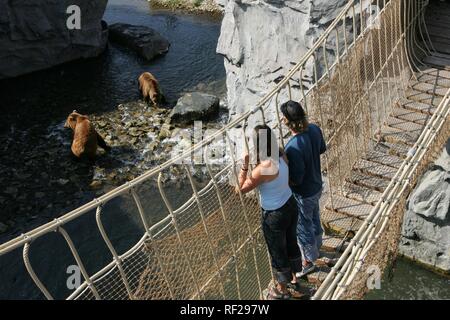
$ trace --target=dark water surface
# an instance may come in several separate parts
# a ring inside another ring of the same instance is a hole
[[[380,299],[385,300],[423,300],[450,299],[450,279],[436,274],[417,265],[403,258],[399,258],[394,269],[391,277],[387,276],[382,280],[380,289],[370,291],[365,298],[368,300],[376,300]]]

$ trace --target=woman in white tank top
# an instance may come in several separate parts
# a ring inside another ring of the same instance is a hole
[[[249,155],[245,156],[239,176],[239,188],[242,193],[248,192],[258,187],[262,212],[261,220],[262,228],[271,258],[272,265],[277,283],[276,287],[270,288],[269,294],[272,299],[289,299],[292,294],[288,291],[287,286],[291,280],[296,281],[294,274],[301,271],[301,253],[297,243],[296,229],[298,216],[296,204],[289,186],[289,174],[286,156],[279,151],[276,138],[269,127],[265,125],[255,127],[254,137],[256,152],[256,166],[249,174],[248,170],[249,162]],[[292,292],[298,296],[298,292]]]

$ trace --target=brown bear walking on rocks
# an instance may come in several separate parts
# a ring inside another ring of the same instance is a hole
[[[68,117],[66,122],[64,126],[66,128],[71,128],[74,132],[72,145],[71,148],[72,153],[77,157],[80,158],[86,157],[91,160],[94,160],[96,155],[97,145],[104,149],[105,151],[109,151],[111,149],[106,143],[102,137],[98,134],[89,119],[88,116],[79,114],[74,110]]]
[[[140,75],[138,80],[139,84],[139,89],[144,99],[147,103],[151,100],[156,107],[158,107],[160,103],[164,103],[164,97],[160,89],[159,84],[155,77],[149,72],[145,72]]]

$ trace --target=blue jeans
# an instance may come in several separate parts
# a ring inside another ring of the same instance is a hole
[[[301,254],[296,237],[296,232],[298,212],[295,199],[292,196],[284,206],[276,210],[262,210],[261,220],[263,232],[271,259],[271,263],[277,282],[287,284],[292,278],[292,273],[296,273],[301,271]]]
[[[304,260],[313,262],[320,257],[320,249],[322,245],[322,239],[323,231],[320,220],[320,213],[319,202],[322,192],[322,190],[310,197],[303,198],[299,195],[294,193],[294,196],[297,202],[298,212],[299,215],[297,227],[297,240]]]

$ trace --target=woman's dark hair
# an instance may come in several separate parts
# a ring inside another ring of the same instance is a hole
[[[273,133],[269,126],[265,125],[257,125],[254,129],[255,137],[256,157],[257,165],[263,160],[269,158],[273,158],[275,155],[271,153],[273,149],[279,152],[279,149],[276,137]],[[262,135],[266,135],[264,139],[260,138],[264,136]]]
[[[286,125],[291,129],[295,131],[300,133],[306,131],[308,126],[307,116],[303,108],[300,103],[291,100],[286,102],[281,105],[281,111],[286,119],[287,121]]]

